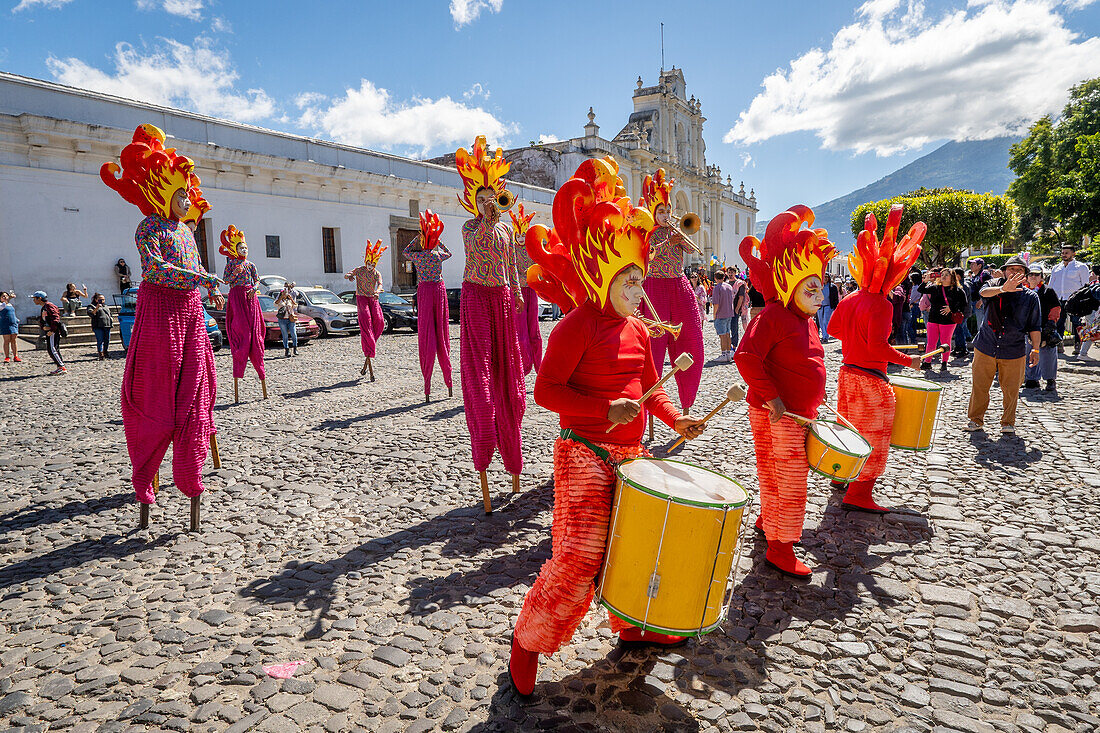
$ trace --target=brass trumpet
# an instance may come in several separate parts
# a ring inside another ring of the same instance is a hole
[[[498,211],[502,213],[511,209],[516,204],[516,198],[514,194],[505,189],[495,199],[494,204]]]
[[[660,320],[655,320],[644,317],[639,309],[634,315],[646,325],[651,335],[658,338],[662,333],[666,333],[674,338],[678,337],[682,328],[682,324],[672,324],[664,322]],[[652,313],[656,314],[656,310],[643,289],[642,289],[642,298]]]
[[[676,226],[682,233],[686,241],[691,245],[695,252],[701,254],[702,250],[690,237],[701,229],[701,218],[697,213],[689,212],[681,217],[670,215],[670,220],[675,222]]]

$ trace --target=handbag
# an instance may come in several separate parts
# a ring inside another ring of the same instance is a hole
[[[961,312],[951,312],[950,315],[951,320],[954,324],[958,324],[964,321],[966,318],[965,314]],[[943,295],[945,303],[950,308],[950,304],[944,286],[941,285],[941,291]]]
[[[62,320],[59,324],[58,332],[60,338],[67,338],[69,334],[68,329],[66,323]]]

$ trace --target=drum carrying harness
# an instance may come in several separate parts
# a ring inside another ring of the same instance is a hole
[[[572,429],[562,429],[560,432],[560,437],[565,440],[569,440],[580,443],[590,449],[597,457],[608,465],[614,468],[618,465],[612,458],[611,453],[588,440],[578,435]]]

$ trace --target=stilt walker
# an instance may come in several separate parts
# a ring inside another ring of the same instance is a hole
[[[619,178],[617,162],[610,158],[585,161],[556,194],[553,206],[554,230],[533,226],[527,236],[528,248],[536,262],[527,279],[568,313],[550,335],[543,364],[535,382],[535,401],[560,415],[561,436],[554,445],[553,553],[528,593],[514,630],[509,671],[518,693],[531,694],[536,679],[539,654],[553,654],[572,637],[593,601],[596,577],[603,564],[615,487],[615,462],[649,454],[639,443],[644,429],[643,409],[650,412],[689,439],[702,433],[702,422],[680,416],[659,384],[646,323],[632,316],[643,299],[642,281],[649,261],[647,236],[653,222],[647,209],[633,207]],[[682,642],[685,638],[644,631],[611,614],[610,625],[622,640],[670,645]],[[570,269],[561,268],[562,250],[569,251]],[[647,391],[655,386],[651,396],[641,401]]]
[[[264,353],[264,341],[266,329],[258,299],[258,273],[254,264],[247,259],[248,247],[243,233],[231,224],[220,236],[222,244],[218,251],[227,258],[223,279],[231,287],[226,305],[226,329],[233,362],[234,392],[234,401],[239,402],[238,380],[244,377],[247,364],[251,362],[258,375],[265,399],[267,399]]]
[[[378,297],[383,288],[381,275],[377,270],[377,264],[382,254],[387,248],[382,246],[382,240],[377,240],[373,245],[368,241],[364,255],[364,265],[358,267],[346,274],[345,279],[356,281],[356,298],[362,350],[365,360],[359,374],[366,375],[369,370],[371,382],[375,381],[372,359],[375,357],[377,340],[385,329],[385,323]]]
[[[768,303],[751,322],[735,354],[735,362],[748,386],[749,417],[754,440],[762,511],[756,525],[767,537],[766,562],[786,574],[798,577],[810,576],[811,570],[794,555],[793,546],[801,537],[806,510],[808,466],[805,446],[807,428],[787,413],[812,421],[824,398],[826,376],[824,352],[813,318],[823,301],[823,276],[826,263],[837,255],[824,229],[801,229],[802,225],[811,226],[815,218],[809,208],[798,204],[770,220],[762,243],[751,235],[740,242],[740,252],[749,269],[753,281]]]
[[[471,438],[473,463],[479,474],[485,511],[491,512],[486,472],[494,451],[499,450],[505,470],[512,474],[513,492],[519,491],[519,476],[522,471],[522,451],[520,428],[526,405],[526,392],[522,360],[516,332],[516,311],[523,307],[512,228],[500,220],[501,209],[509,208],[514,199],[506,189],[503,176],[510,169],[500,148],[489,158],[484,136],[477,136],[471,153],[461,147],[456,153],[456,167],[465,185],[459,199],[465,209],[475,216],[463,225],[462,232],[466,261],[460,308],[460,368],[466,419]]]
[[[142,525],[147,525],[150,505],[156,502],[152,481],[170,444],[173,448],[173,479],[182,493],[191,498],[191,529],[197,529],[199,501],[204,488],[201,478],[202,467],[216,431],[212,411],[216,395],[216,374],[199,288],[205,288],[216,307],[224,307],[224,300],[217,289],[220,279],[203,269],[188,221],[197,222],[210,207],[202,197],[193,161],[164,146],[165,134],[150,123],[136,128],[132,141],[120,153],[121,166],[112,162],[102,165],[100,178],[145,215],[135,235],[143,272],[122,383],[121,409],[136,498],[142,505]]]
[[[659,371],[664,367],[666,354],[673,363],[681,353],[692,355],[693,365],[690,369],[677,373],[675,379],[682,409],[687,412],[694,403],[700,384],[704,359],[702,327],[702,320],[697,299],[684,272],[684,259],[686,254],[697,250],[673,224],[671,190],[675,183],[674,179],[666,179],[665,169],[659,169],[654,176],[645,176],[642,188],[643,195],[638,205],[648,209],[656,222],[649,241],[651,262],[645,283],[645,292],[656,313],[649,313],[650,317],[666,323],[683,324],[678,336],[668,333],[651,338],[654,360]],[[650,310],[646,305],[642,311]]]
[[[516,328],[523,362],[524,374],[529,374],[533,367],[537,374],[541,365],[543,345],[538,316],[539,312],[539,300],[536,291],[526,283],[525,274],[533,263],[525,245],[525,238],[534,214],[525,214],[523,204],[516,206],[517,211],[509,211],[513,226],[518,271],[521,284],[524,306],[516,314]]]
[[[884,470],[888,457],[895,410],[895,396],[886,374],[888,362],[920,370],[923,356],[908,356],[887,343],[892,329],[893,307],[887,297],[906,276],[920,254],[926,227],[923,222],[916,222],[900,242],[896,242],[904,207],[899,204],[891,207],[881,244],[877,235],[877,221],[873,215],[867,215],[864,229],[858,236],[855,250],[847,259],[849,270],[860,289],[841,300],[829,323],[828,333],[842,342],[843,364],[840,370],[837,395],[837,409],[871,445],[872,451],[856,480],[849,484],[842,505],[846,509],[883,514],[889,510],[875,503],[872,493],[875,482]]]
[[[430,399],[431,376],[437,359],[449,396],[453,395],[449,331],[449,312],[446,289],[442,275],[442,263],[452,256],[440,239],[444,227],[438,216],[429,209],[420,214],[420,235],[403,250],[404,256],[415,264],[417,282],[417,318],[419,361],[424,380],[425,402]]]

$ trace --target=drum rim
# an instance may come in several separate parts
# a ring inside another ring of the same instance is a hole
[[[677,504],[712,509],[734,509],[746,507],[750,497],[747,490],[738,481],[716,471],[679,460],[646,456],[637,456],[622,461],[616,468],[616,479],[644,493]],[[744,493],[744,500],[737,502],[703,502],[664,494],[656,490],[641,485],[632,480],[621,473],[621,467],[637,461],[658,461],[689,466],[716,475],[733,483]]]
[[[702,627],[694,627],[690,629],[682,629],[667,627],[645,622],[640,619],[635,619],[611,605],[608,601],[601,597],[597,600],[606,610],[626,622],[639,628],[678,636],[695,637],[701,636],[719,627],[725,619],[725,610],[720,612],[718,621]]]
[[[895,387],[917,391],[939,393],[943,391],[943,386],[932,381],[918,377],[914,377],[906,375],[890,375],[889,380],[891,387]],[[912,384],[895,381],[899,379],[903,379],[909,381],[919,383],[917,384]]]
[[[868,458],[874,450],[869,442],[860,434],[856,431],[849,429],[845,426],[837,421],[825,420],[815,420],[809,429],[811,433],[818,437],[829,449],[846,456],[853,458]],[[867,454],[859,454],[851,453],[825,442],[818,433],[814,432],[816,425],[822,423],[836,425],[844,427],[854,434],[863,441],[867,449]]]

